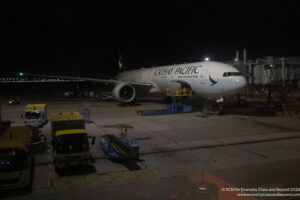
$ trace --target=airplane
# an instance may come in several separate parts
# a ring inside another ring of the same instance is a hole
[[[204,62],[198,62],[181,64],[139,69],[124,71],[120,73],[113,79],[80,78],[78,77],[42,75],[30,74],[25,74],[27,75],[53,77],[58,78],[78,80],[101,82],[110,83],[115,85],[112,92],[114,98],[123,103],[129,103],[135,101],[137,94],[137,88],[143,89],[150,96],[154,94],[165,96],[167,88],[186,88],[192,90],[193,96],[213,100],[222,101],[224,97],[241,93],[245,88],[247,84],[245,77],[233,66],[224,63],[211,61],[206,61]],[[122,70],[123,65],[119,60],[119,65]]]

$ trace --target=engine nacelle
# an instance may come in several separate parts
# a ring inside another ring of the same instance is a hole
[[[120,83],[115,86],[113,90],[113,94],[119,101],[127,103],[132,101],[134,100],[136,96],[136,92],[134,87],[131,84],[127,83]]]

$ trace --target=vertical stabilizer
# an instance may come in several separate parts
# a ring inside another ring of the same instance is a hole
[[[124,69],[122,57],[120,52],[118,57],[119,67],[120,71],[124,71]]]

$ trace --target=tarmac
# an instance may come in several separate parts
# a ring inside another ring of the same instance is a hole
[[[137,110],[163,109],[165,105],[161,103],[147,102],[142,102],[136,106],[126,107],[119,106],[117,102],[100,102],[84,99],[80,100],[64,100],[44,102],[23,102],[19,105],[9,105],[2,103],[2,120],[13,120],[12,126],[24,125],[22,116],[25,103],[48,103],[48,115],[53,112],[78,111],[82,102],[90,105],[91,111],[91,123],[86,124],[87,134],[96,137],[96,144],[91,147],[91,153],[95,161],[92,165],[70,168],[59,174],[54,170],[50,132],[51,128],[50,121],[40,130],[48,137],[49,142],[47,151],[35,154],[35,165],[31,193],[24,195],[18,195],[16,191],[0,195],[2,198],[15,199],[109,199],[218,199],[300,199],[300,175],[299,171],[300,163],[300,122],[299,118],[280,113],[276,116],[266,117],[235,115],[226,115],[222,116],[210,115],[203,117],[202,113],[197,111],[191,113],[153,116],[137,116]],[[133,166],[109,161],[99,146],[99,138],[105,134],[113,134],[119,137],[122,127],[128,127],[128,138],[137,140],[140,146],[140,159]]]

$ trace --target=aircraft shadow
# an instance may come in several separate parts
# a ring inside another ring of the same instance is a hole
[[[82,175],[96,173],[97,171],[93,165],[83,165],[79,166],[71,166],[64,168],[60,169],[56,169],[56,172],[58,176],[67,176]]]

